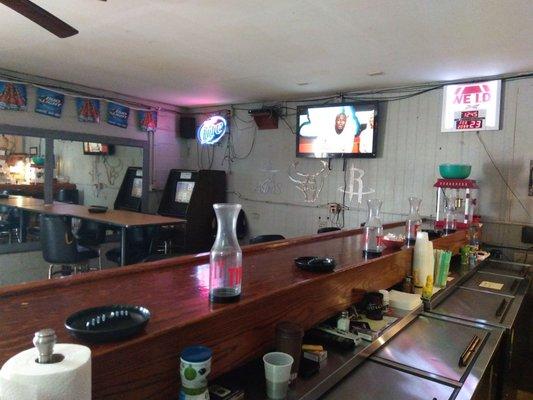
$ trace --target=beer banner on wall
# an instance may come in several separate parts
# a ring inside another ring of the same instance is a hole
[[[155,132],[157,128],[157,111],[137,111],[137,119],[138,129],[145,132]]]
[[[100,101],[96,99],[79,98],[79,96],[76,100],[76,105],[77,111],[78,121],[82,122],[99,123],[100,121]]]
[[[24,84],[20,84],[0,81],[0,110],[4,110],[23,111],[27,110],[27,96],[26,87]]]
[[[123,128],[127,128],[128,124],[128,119],[130,110],[128,107],[124,106],[114,103],[110,102],[107,108],[107,123],[111,125],[117,126]]]
[[[37,98],[34,112],[49,116],[50,116],[60,119],[65,96],[63,94],[59,93],[46,89],[41,88],[37,88]]]

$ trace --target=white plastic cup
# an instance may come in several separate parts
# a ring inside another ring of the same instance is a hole
[[[293,357],[291,355],[281,352],[272,352],[264,355],[263,358],[265,371],[266,385],[266,391],[269,399],[282,399],[286,398],[290,377],[291,368],[294,361]]]

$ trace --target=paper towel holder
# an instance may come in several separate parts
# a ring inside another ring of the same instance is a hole
[[[53,350],[57,340],[57,337],[54,330],[49,328],[47,329],[43,329],[35,333],[33,340],[33,343],[38,352],[39,356],[35,361],[40,364],[49,364],[61,362],[65,357],[61,354],[54,354]]]

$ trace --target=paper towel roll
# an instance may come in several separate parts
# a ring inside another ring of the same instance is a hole
[[[73,344],[55,344],[54,349],[54,354],[62,354],[65,358],[60,362],[49,364],[40,364],[36,362],[37,352],[35,348],[24,351],[16,355],[7,361],[0,371],[0,400],[91,400],[91,353],[89,347]]]

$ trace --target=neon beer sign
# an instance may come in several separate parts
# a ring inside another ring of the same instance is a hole
[[[220,141],[226,132],[227,128],[227,123],[226,119],[221,116],[213,116],[204,121],[200,126],[197,131],[197,137],[198,141],[202,144],[215,144]]]

